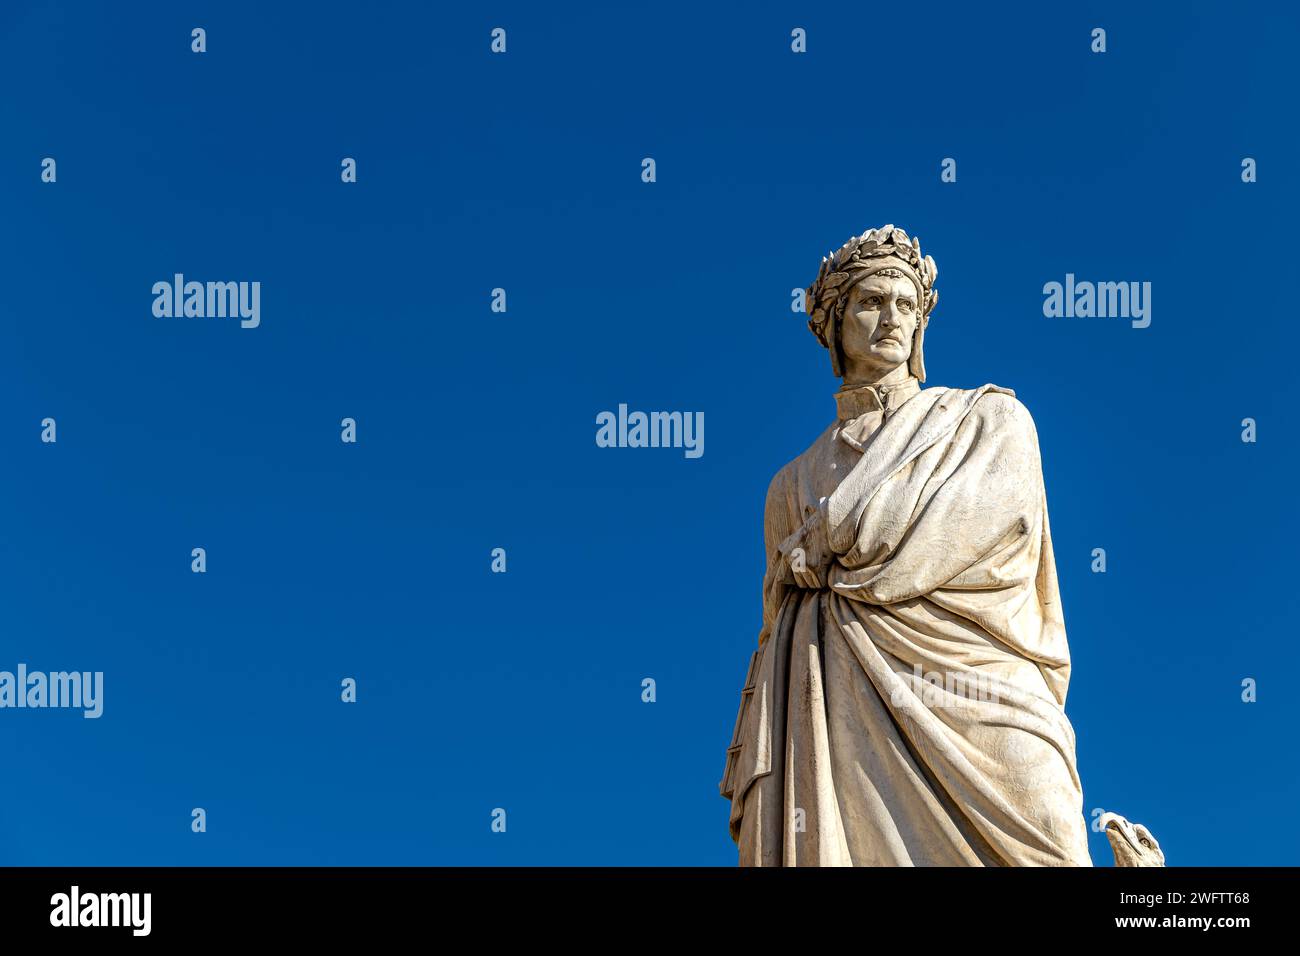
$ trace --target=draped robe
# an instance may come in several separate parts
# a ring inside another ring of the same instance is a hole
[[[1036,430],[1028,412],[1010,391],[989,385],[973,390],[915,387],[909,389],[840,391],[840,420],[774,477],[766,499],[765,532],[768,560],[759,648],[751,660],[721,790],[731,801],[730,827],[744,865],[1090,865],[1072,728],[1064,712],[1070,662],[1057,584]],[[833,556],[820,590],[799,587],[782,566],[781,542],[820,512]]]

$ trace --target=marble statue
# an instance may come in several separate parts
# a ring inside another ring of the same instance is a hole
[[[767,555],[761,632],[750,665],[720,790],[731,802],[730,827],[742,865],[1090,865],[1073,729],[1064,711],[1070,668],[1035,425],[1024,405],[1006,387],[925,388],[924,336],[937,299],[935,262],[902,230],[889,225],[857,235],[824,260],[805,300],[809,323],[843,385],[835,394],[836,418],[808,449],[776,473],[767,493],[764,524]]]
[[[1165,867],[1165,857],[1156,839],[1143,824],[1132,824],[1124,817],[1114,813],[1103,813],[1099,821],[1106,834],[1112,850],[1116,867]]]

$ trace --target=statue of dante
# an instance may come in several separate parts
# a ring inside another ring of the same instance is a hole
[[[805,301],[810,325],[843,383],[835,396],[837,418],[808,449],[778,472],[766,493],[765,534],[768,564],[763,587],[763,623],[745,685],[720,791],[731,800],[730,825],[742,865],[1090,865],[1072,728],[1064,712],[1070,664],[1051,542],[1037,435],[1030,414],[1010,390],[988,384],[972,390],[924,387],[923,335],[937,298],[935,262],[903,230],[887,225],[854,238],[824,260]]]

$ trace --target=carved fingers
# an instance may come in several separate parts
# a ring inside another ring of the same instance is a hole
[[[816,590],[826,586],[826,570],[833,556],[830,549],[823,508],[809,507],[809,513],[801,527],[782,542],[779,550],[797,587]]]

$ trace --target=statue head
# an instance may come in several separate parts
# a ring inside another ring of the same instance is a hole
[[[933,288],[938,269],[930,256],[921,257],[919,241],[890,224],[849,239],[844,246],[823,259],[817,279],[807,290],[804,307],[810,316],[809,327],[830,353],[834,375],[844,377],[850,365],[884,373],[905,363],[911,375],[924,383],[923,334],[939,294]]]

